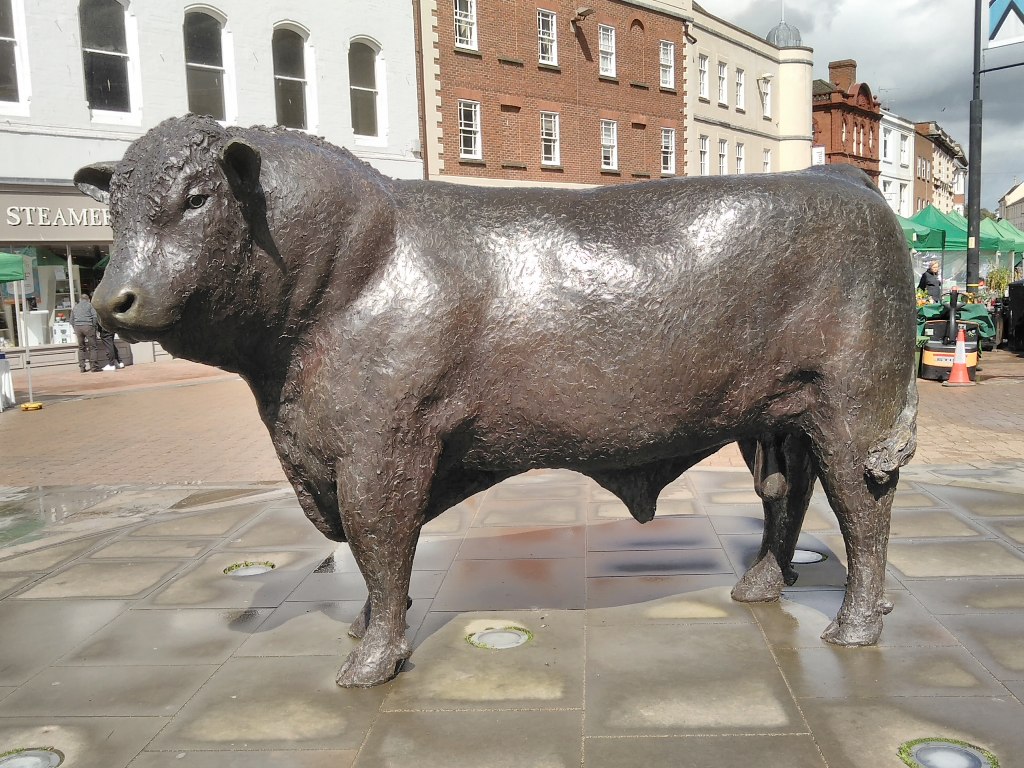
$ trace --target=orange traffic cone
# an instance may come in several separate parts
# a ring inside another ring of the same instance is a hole
[[[966,348],[966,341],[964,329],[960,327],[957,334],[953,365],[948,380],[943,382],[943,386],[959,387],[964,386],[973,386],[977,383],[970,380],[967,367]]]

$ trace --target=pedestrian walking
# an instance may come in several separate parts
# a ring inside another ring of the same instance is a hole
[[[82,373],[102,370],[93,362],[93,353],[96,348],[97,338],[98,317],[91,303],[91,296],[87,293],[83,292],[79,301],[71,310],[71,320],[78,344],[78,360],[80,369]]]
[[[101,370],[104,371],[113,371],[124,367],[124,363],[121,361],[120,356],[115,343],[115,334],[98,325],[97,328],[99,337],[104,347],[107,363]]]

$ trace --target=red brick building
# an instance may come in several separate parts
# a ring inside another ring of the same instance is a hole
[[[880,174],[879,151],[879,128],[881,120],[881,106],[879,100],[873,96],[868,85],[856,81],[856,62],[848,59],[829,63],[830,81],[815,80],[812,89],[812,113],[814,144],[824,146],[827,163],[852,164],[864,170],[877,183]]]
[[[651,10],[651,4],[596,0],[590,4],[542,0],[527,4],[484,0],[419,0],[420,77],[423,89],[424,130],[422,139],[426,177],[479,183],[579,185],[618,183],[685,173],[684,72],[688,22],[682,8],[675,14],[671,2],[658,3],[665,11]]]

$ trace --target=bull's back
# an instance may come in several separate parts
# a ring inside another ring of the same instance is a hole
[[[694,442],[700,431],[727,436],[765,418],[779,397],[816,381],[847,360],[845,345],[851,337],[889,327],[912,282],[901,233],[883,199],[862,174],[807,172],[803,173],[654,182],[576,193],[529,190],[452,191],[471,203],[473,214],[446,222],[450,241],[443,258],[456,260],[455,271],[475,275],[466,288],[475,303],[487,302],[461,367],[469,402],[477,403],[476,429],[493,441],[480,452],[504,452],[503,440],[538,446],[544,435],[558,435],[592,452],[656,450],[666,442]],[[874,335],[886,347],[901,340],[884,333]]]

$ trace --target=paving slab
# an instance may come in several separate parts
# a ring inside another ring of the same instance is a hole
[[[583,643],[584,615],[582,611],[511,611],[498,613],[466,613],[449,622],[420,645],[411,668],[393,683],[383,706],[384,711],[463,710],[583,709],[584,658],[577,652]],[[477,633],[508,628],[527,631],[528,639],[522,645],[501,650],[479,647],[469,642]]]
[[[521,768],[528,765],[549,768],[575,768],[581,764],[581,711],[535,712],[488,711],[484,712],[392,712],[382,714],[373,727],[354,768],[449,768],[453,766],[477,766],[481,768]]]
[[[356,750],[292,750],[288,751],[230,752],[175,751],[162,752],[144,751],[130,764],[129,768],[280,768],[285,765],[289,768],[351,768],[357,754]]]
[[[689,624],[588,627],[587,636],[586,736],[665,736],[755,733],[766,734],[808,733],[807,727],[760,631],[752,625]]]
[[[48,716],[44,718],[30,717],[0,717],[0,744],[9,749],[49,746],[57,747],[64,757],[64,765],[75,768],[110,768],[114,766],[127,766],[132,760],[171,719],[163,717],[78,717],[71,718]]]
[[[640,738],[587,738],[584,743],[585,763],[590,768],[635,768],[641,762],[647,766],[673,766],[679,768],[751,768],[828,768],[811,735],[779,735],[775,736],[743,735],[739,736],[708,736]]]
[[[304,657],[243,658],[231,660],[217,671],[152,743],[150,749],[161,750],[255,751],[307,749],[353,750],[361,745],[387,691],[387,686],[370,689],[341,689],[333,679],[340,664],[326,663],[322,656]]]
[[[270,609],[151,609],[137,608],[123,613],[59,660],[60,665],[128,666],[221,664],[272,615]]]
[[[814,734],[816,743],[829,766],[887,768],[907,768],[897,755],[900,745],[922,738],[940,738],[963,741],[989,750],[1004,764],[1012,765],[1017,755],[1024,754],[1024,706],[1010,696],[969,698],[924,696],[881,698],[859,700],[839,699],[800,699],[801,708]]]

